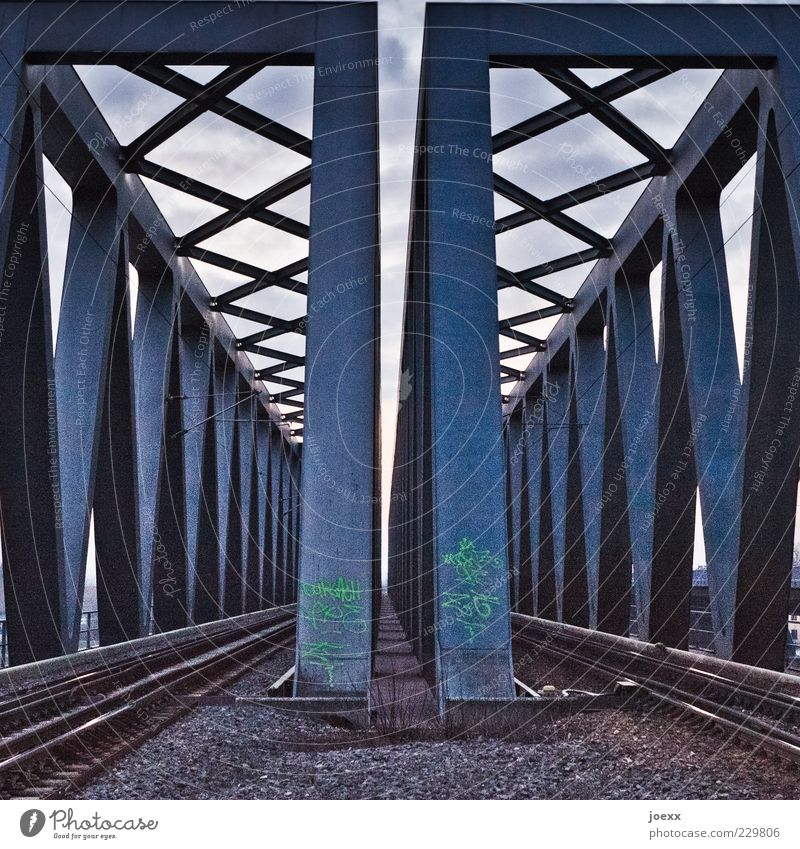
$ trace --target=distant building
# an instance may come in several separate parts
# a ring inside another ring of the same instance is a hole
[[[698,587],[708,587],[708,577],[707,568],[705,564],[694,567],[693,574],[693,586]],[[795,564],[792,568],[791,586],[794,588],[800,588],[800,564]]]

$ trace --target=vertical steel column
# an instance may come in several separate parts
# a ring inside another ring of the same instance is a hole
[[[420,437],[423,413],[420,390],[424,388],[425,380],[422,362],[422,349],[425,343],[418,329],[425,311],[419,290],[422,284],[420,276],[409,270],[404,317],[404,336],[400,380],[406,383],[406,398],[399,397],[397,444],[399,463],[395,472],[398,476],[398,486],[392,491],[394,500],[396,491],[402,500],[392,502],[391,508],[400,515],[400,545],[394,550],[402,553],[401,569],[397,577],[390,575],[390,585],[398,586],[398,597],[395,606],[406,634],[413,643],[417,656],[429,674],[435,653],[431,630],[425,629],[433,623],[433,592],[426,604],[423,596],[424,570],[431,571],[431,564],[424,563],[422,524],[424,520],[424,492],[421,476],[421,469],[424,462]],[[409,250],[418,263],[420,247],[412,244]],[[426,623],[426,614],[430,615],[430,621]]]
[[[798,456],[800,449],[800,415],[795,407],[800,386],[800,338],[797,333],[800,298],[798,283],[798,220],[795,202],[787,193],[787,175],[795,174],[798,153],[786,142],[781,149],[773,110],[762,108],[756,183],[756,206],[753,218],[748,338],[746,349],[744,384],[746,391],[747,418],[743,478],[743,492],[732,657],[736,661],[782,670],[784,663],[793,542],[797,508]],[[796,104],[796,88],[791,101]]]
[[[522,565],[520,577],[520,612],[529,615],[535,615],[537,608],[537,591],[540,568],[540,541],[542,494],[542,478],[544,394],[545,380],[540,380],[527,392],[524,402],[524,461],[525,489],[527,493],[527,501],[524,517],[528,528],[525,546],[530,552],[529,566]]]
[[[620,417],[618,421],[606,421],[608,443],[609,435],[621,424],[622,438],[621,453],[613,460],[612,480],[623,461],[626,487],[625,504],[633,565],[634,596],[636,601],[638,637],[647,640],[649,629],[650,572],[652,553],[652,518],[656,444],[656,418],[655,411],[657,378],[649,289],[649,276],[661,257],[662,227],[659,221],[644,237],[641,244],[629,257],[616,277],[613,302],[613,356],[609,329],[609,370],[615,366],[616,398],[611,400],[611,407],[618,405]],[[610,523],[609,533],[619,531]],[[621,559],[618,564],[621,569],[624,565]],[[621,618],[615,627],[621,627]]]
[[[597,595],[599,571],[601,513],[603,489],[603,464],[606,376],[606,353],[604,347],[605,313],[605,298],[601,297],[593,309],[577,324],[575,335],[575,354],[573,363],[578,421],[580,425],[579,453],[581,468],[583,514],[590,625],[596,628],[597,616]]]
[[[241,542],[238,565],[240,587],[238,604],[239,612],[245,612],[245,600],[247,593],[248,570],[250,554],[250,539],[251,535],[250,524],[250,500],[252,488],[252,474],[254,445],[253,440],[253,403],[252,390],[242,381],[240,385],[240,398],[245,399],[236,409],[236,415],[239,438],[239,476],[237,497],[238,503],[237,519]]]
[[[429,214],[426,236],[429,250],[431,370],[430,387],[434,531],[433,560],[436,570],[438,684],[441,702],[488,697],[513,698],[514,692],[510,645],[509,597],[504,485],[505,481],[498,368],[496,260],[493,229],[471,223],[452,213],[454,208],[466,210],[476,221],[493,219],[492,147],[486,31],[467,30],[454,40],[448,31],[428,29],[422,94],[427,120],[425,139]]]
[[[3,192],[0,213],[0,242],[3,252],[3,267],[0,282],[0,393],[4,406],[0,424],[0,434],[5,450],[0,488],[4,582],[10,662],[14,665],[57,655],[77,647],[68,635],[74,611],[65,608],[64,590],[61,494],[58,471],[59,457],[49,287],[47,268],[40,115],[21,78],[25,71],[21,57],[22,33],[12,26],[3,33],[0,61],[0,174]]]
[[[274,523],[271,438],[273,425],[268,419],[265,412],[259,409],[257,438],[260,470],[260,493],[259,508],[262,526],[261,535],[262,555],[261,609],[275,604]]]
[[[285,475],[283,453],[283,438],[279,430],[275,429],[272,434],[271,443],[271,452],[273,497],[272,506],[274,513],[273,523],[274,535],[274,562],[275,566],[274,581],[275,604],[280,606],[286,603],[285,587],[286,583],[285,548],[285,531],[284,522],[285,500],[284,496],[285,482]]]
[[[411,383],[411,404],[407,449],[408,453],[407,468],[411,485],[408,502],[405,507],[408,516],[413,518],[408,540],[410,555],[408,580],[414,582],[408,586],[414,591],[410,601],[418,606],[419,656],[427,680],[434,681],[436,676],[437,650],[436,639],[437,573],[435,558],[435,518],[433,484],[433,453],[432,442],[433,414],[431,400],[432,357],[430,295],[430,275],[425,267],[425,273],[413,273],[414,296],[412,318],[414,330],[412,354],[405,380]],[[422,208],[417,216],[427,215],[427,182],[419,185],[415,193]],[[415,256],[421,263],[427,263],[429,258],[424,247],[412,245]]]
[[[150,633],[152,619],[154,558],[156,554],[158,532],[159,486],[165,425],[166,395],[170,392],[173,296],[172,275],[168,269],[155,267],[142,260],[137,265],[139,280],[133,346],[136,450],[138,479],[139,553],[141,573],[139,601],[141,634]]]
[[[695,466],[698,481],[706,553],[710,603],[717,654],[730,657],[740,521],[742,424],[741,389],[719,207],[719,191],[710,190],[716,183],[703,171],[705,193],[693,185],[691,193],[681,192],[675,202],[675,217],[683,261],[676,261],[675,273],[679,282],[672,295],[678,301],[687,371]],[[718,182],[725,182],[724,171]]]
[[[257,410],[259,403],[255,396],[249,406],[248,441],[250,452],[249,501],[249,513],[247,525],[245,589],[244,612],[253,612],[261,608],[261,598],[263,574],[262,550],[263,538],[261,531],[262,525],[263,505],[261,499],[261,482],[259,464],[259,454]]]
[[[649,640],[687,650],[690,621],[697,481],[694,458],[694,436],[689,409],[687,364],[682,339],[677,264],[685,265],[682,248],[670,229],[665,229],[663,259],[657,414],[658,420],[655,490],[652,523],[653,538],[649,606]],[[681,280],[681,287],[691,286],[690,282]]]
[[[600,500],[600,532],[598,570],[596,626],[598,630],[619,635],[627,635],[630,629],[633,561],[631,539],[631,496],[636,492],[633,488],[636,478],[631,473],[631,461],[636,453],[626,453],[624,434],[623,415],[620,399],[620,382],[617,353],[616,312],[611,310],[608,320],[606,359],[606,382],[602,460],[602,494]]]
[[[262,607],[268,607],[276,603],[275,594],[275,508],[274,504],[275,492],[273,480],[272,433],[274,425],[264,416],[259,424],[259,437],[261,461],[263,498],[261,509],[261,516],[263,524],[263,531],[261,536],[263,548],[264,572],[261,584],[261,601]]]
[[[58,403],[59,465],[61,478],[65,564],[65,590],[68,615],[68,643],[76,646],[80,627],[90,521],[93,502],[102,411],[103,393],[107,373],[116,289],[127,286],[126,269],[118,269],[120,229],[115,189],[93,168],[75,188],[55,357],[56,398]]]
[[[562,622],[564,616],[563,599],[565,576],[566,528],[568,507],[567,492],[570,438],[570,350],[568,344],[553,354],[547,365],[547,379],[551,392],[547,402],[548,452],[551,507],[552,511],[552,544],[554,553],[557,619]]]
[[[522,410],[511,415],[504,433],[507,500],[507,515],[509,571],[509,586],[512,611],[518,609],[520,572],[522,559],[521,552],[523,515],[522,510],[522,500],[523,478],[522,470],[523,454],[523,431]]]
[[[286,499],[285,519],[286,527],[286,598],[287,604],[293,604],[295,599],[296,583],[295,565],[294,561],[296,544],[295,539],[295,527],[296,493],[294,482],[293,455],[290,450],[287,454]]]
[[[214,376],[213,343],[209,341],[210,362],[205,381],[205,402],[202,406],[202,418],[206,420],[204,427],[202,465],[199,499],[198,532],[196,549],[194,607],[194,622],[202,623],[221,618],[220,589],[220,568],[221,554],[220,550],[218,489],[219,485],[217,460],[218,426],[215,416],[215,394],[216,384]]]
[[[421,310],[423,314],[422,349],[419,359],[421,391],[416,395],[422,409],[414,428],[413,449],[415,461],[414,472],[413,502],[406,507],[410,511],[416,511],[421,520],[414,525],[415,533],[413,540],[413,564],[416,577],[416,597],[420,608],[421,650],[420,659],[428,680],[434,680],[437,653],[436,634],[436,616],[438,589],[438,572],[435,559],[435,519],[433,486],[432,409],[430,402],[431,348],[429,331],[430,311],[426,306]]]
[[[195,621],[195,607],[198,584],[198,563],[205,555],[201,555],[198,549],[201,515],[205,518],[202,501],[203,493],[203,472],[208,393],[211,352],[210,331],[208,325],[182,299],[179,306],[181,317],[180,364],[181,398],[169,400],[168,403],[181,405],[185,431],[181,439],[183,450],[183,461],[185,480],[186,536],[185,541],[187,572],[186,604],[190,621]]]
[[[315,45],[314,134],[311,189],[309,315],[306,338],[304,445],[300,555],[300,585],[296,689],[298,695],[344,692],[368,693],[371,669],[374,570],[380,557],[379,402],[378,176],[377,75],[377,8],[366,4],[339,8],[324,38]],[[342,617],[331,620],[317,615],[319,602],[335,606]]]
[[[283,592],[284,604],[291,604],[293,585],[292,565],[293,549],[293,524],[292,520],[293,504],[293,488],[291,463],[292,447],[288,440],[282,440],[282,502],[281,519],[282,523],[283,575]]]
[[[531,546],[531,491],[529,482],[528,437],[523,425],[521,437],[520,454],[517,462],[520,467],[521,482],[520,501],[520,521],[518,547],[519,551],[519,572],[517,580],[517,589],[516,611],[532,616],[533,611],[533,597],[532,566],[533,554]],[[523,405],[523,423],[525,420],[525,413]]]
[[[288,535],[288,552],[287,556],[290,577],[289,586],[289,603],[293,604],[297,602],[299,555],[299,517],[301,500],[300,495],[300,478],[301,472],[300,455],[296,446],[291,445],[288,459],[289,463],[289,489],[290,497]]]
[[[153,582],[153,621],[155,630],[168,631],[183,627],[189,623],[187,607],[186,488],[183,441],[184,433],[184,420],[182,404],[162,399],[162,406],[165,410],[163,431],[161,437],[161,455],[159,472],[157,517],[154,533]],[[180,329],[178,312],[174,316],[169,353],[167,357],[168,367],[167,395],[174,398],[181,394]]]
[[[587,576],[585,526],[583,495],[584,490],[581,467],[580,444],[584,423],[578,420],[574,352],[570,361],[569,392],[567,422],[568,427],[566,481],[566,509],[564,523],[564,579],[562,601],[563,622],[587,628],[590,623],[589,586]]]
[[[214,352],[215,404],[215,416],[214,421],[217,440],[216,447],[218,518],[218,534],[220,558],[218,567],[219,595],[221,610],[226,611],[225,591],[229,561],[228,554],[229,538],[232,531],[229,520],[231,506],[231,479],[235,454],[233,447],[235,409],[232,405],[238,400],[236,390],[237,380],[233,365],[225,350],[218,344]]]
[[[96,478],[94,488],[94,533],[97,579],[99,637],[101,645],[133,639],[141,635],[139,606],[141,566],[138,537],[139,517],[134,387],[127,240],[120,237],[105,384],[99,396],[102,406],[102,422],[100,428]]]
[[[550,441],[548,403],[550,394],[542,404],[541,451],[540,464],[539,527],[538,566],[536,580],[537,616],[554,621],[558,619],[556,569],[554,538],[553,500],[552,494],[550,456]]]
[[[232,431],[229,465],[227,512],[227,541],[225,549],[225,560],[223,606],[226,616],[236,616],[242,614],[243,586],[243,555],[245,515],[242,506],[242,430],[241,415],[243,395],[241,387],[236,380],[234,396],[236,406],[222,415],[223,419],[230,424]]]

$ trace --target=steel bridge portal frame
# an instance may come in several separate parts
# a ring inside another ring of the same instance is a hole
[[[687,646],[696,490],[700,492],[717,652],[722,656],[782,670],[796,508],[800,417],[792,404],[800,372],[797,199],[800,195],[798,113],[800,24],[792,10],[780,6],[592,5],[527,6],[504,4],[428,5],[423,55],[401,369],[415,377],[398,419],[390,531],[390,592],[419,657],[438,684],[441,701],[513,696],[509,610],[626,635],[634,596],[640,638]],[[644,155],[648,163],[545,203],[492,172],[492,155],[582,114],[590,114]],[[672,150],[664,150],[613,107],[613,99],[680,68],[720,68],[724,74]],[[741,150],[758,158],[744,379],[739,379],[719,211],[720,192],[742,165]],[[565,104],[491,136],[490,69],[494,67],[536,68],[569,97]],[[497,267],[495,234],[539,218],[585,240],[587,249],[522,272]],[[561,214],[571,206],[647,178],[650,183],[611,242]],[[498,287],[515,286],[548,300],[552,307],[498,323]],[[591,260],[598,260],[573,301],[551,290],[538,278]],[[650,318],[649,275],[663,258],[661,329],[657,361]],[[633,69],[612,81],[590,89],[569,68],[594,66]],[[516,332],[514,326],[553,314],[563,314],[546,341]],[[523,208],[494,224],[494,191]],[[510,357],[539,351],[524,375],[502,364]],[[498,330],[521,345],[499,355]],[[501,383],[517,383],[501,403]]]
[[[108,643],[295,600],[299,594],[298,692],[366,691],[370,674],[374,592],[379,559],[378,394],[378,200],[376,8],[374,4],[243,3],[201,27],[220,4],[199,2],[3,3],[0,14],[2,124],[0,237],[5,253],[0,370],[3,411],[0,426],[5,452],[0,481],[4,578],[11,658],[16,664],[76,650],[91,510],[95,521],[101,642]],[[151,164],[145,154],[207,110],[310,158],[308,168],[245,201]],[[72,68],[73,63],[118,65],[181,96],[184,102],[126,147],[121,147]],[[313,140],[228,99],[228,95],[265,64],[314,66]],[[238,263],[196,247],[200,241],[247,217],[309,239],[309,258],[275,272]],[[72,219],[56,351],[53,356],[46,254],[42,162],[46,154],[73,191]],[[178,241],[137,175],[159,180],[224,208],[224,213]],[[308,316],[291,323],[238,306],[234,301],[272,285],[307,294]],[[248,275],[252,281],[212,300],[188,259],[192,257]],[[310,226],[270,211],[269,205],[310,183]],[[166,68],[168,64],[228,64],[206,87]],[[262,346],[265,341],[286,331],[306,335],[305,358]],[[266,330],[243,339],[234,339],[223,313],[259,321]],[[134,333],[129,321],[129,262],[140,275]],[[255,372],[245,350],[279,361]],[[305,449],[289,432],[287,420],[302,420]],[[305,365],[305,384],[281,373]],[[268,397],[263,381],[281,384],[287,389]],[[282,416],[276,402],[289,404],[295,411]],[[293,276],[309,269],[307,286]]]

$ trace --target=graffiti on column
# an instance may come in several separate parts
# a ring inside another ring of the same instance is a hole
[[[442,593],[442,607],[450,612],[458,623],[465,628],[470,642],[492,619],[494,613],[501,603],[496,592],[502,584],[498,580],[503,574],[503,565],[501,559],[487,550],[479,550],[472,539],[464,538],[460,541],[458,551],[444,554],[443,563],[453,568],[455,580],[455,587]]]
[[[309,643],[304,644],[301,654],[303,658],[309,665],[322,667],[326,673],[329,687],[334,688],[334,675],[337,664],[343,660],[342,653],[344,646],[340,643],[325,641]]]
[[[352,634],[363,634],[369,629],[364,613],[365,594],[358,581],[340,576],[334,579],[300,583],[300,600],[302,616],[312,631],[319,633],[321,640],[307,643],[301,649],[301,656],[309,665],[318,666],[325,670],[329,687],[333,688],[336,668],[346,659],[347,645],[336,637]]]

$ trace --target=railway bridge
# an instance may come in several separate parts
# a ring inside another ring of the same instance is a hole
[[[769,6],[428,5],[424,30],[400,369],[409,385],[398,414],[388,525],[388,596],[382,593],[377,4],[234,2],[221,14],[212,2],[89,2],[4,3],[0,11],[2,79],[0,353],[2,558],[10,664],[17,666],[73,654],[78,647],[88,557],[95,556],[101,648],[281,607],[296,615],[295,699],[374,698],[373,679],[398,645],[437,705],[513,703],[520,692],[512,652],[514,635],[529,625],[566,635],[592,632],[688,650],[698,504],[707,559],[709,620],[717,662],[785,670],[800,447],[800,362],[798,260],[798,22],[789,9]],[[542,136],[588,121],[635,154],[634,163],[609,174],[584,174],[550,198],[510,177]],[[756,165],[743,353],[739,366],[720,195],[747,166]],[[113,131],[86,86],[85,66],[108,66],[169,96],[159,118],[126,141]],[[666,146],[628,117],[622,102],[668,79],[691,88],[685,69],[718,72],[681,135]],[[313,82],[313,131],[305,134],[244,102],[239,92],[267,68],[304,68]],[[492,80],[519,70],[537,72],[558,95],[554,105],[500,130],[492,126]],[[213,159],[191,154],[191,136],[217,124],[234,127],[252,139],[237,152],[246,181],[236,192],[214,183]],[[49,280],[45,167],[57,171],[72,196],[62,292]],[[619,228],[608,232],[584,212],[595,201],[638,186],[641,193]],[[166,191],[202,206],[189,227],[173,228],[164,216]],[[263,146],[286,153],[293,167],[266,183],[255,167]],[[503,245],[524,233],[528,264],[506,264]],[[292,257],[268,240],[276,235],[293,239]],[[606,72],[601,82],[587,82],[586,67]],[[308,218],[286,208],[303,196]],[[564,273],[584,281],[566,294]],[[265,246],[256,262],[241,246]]]

